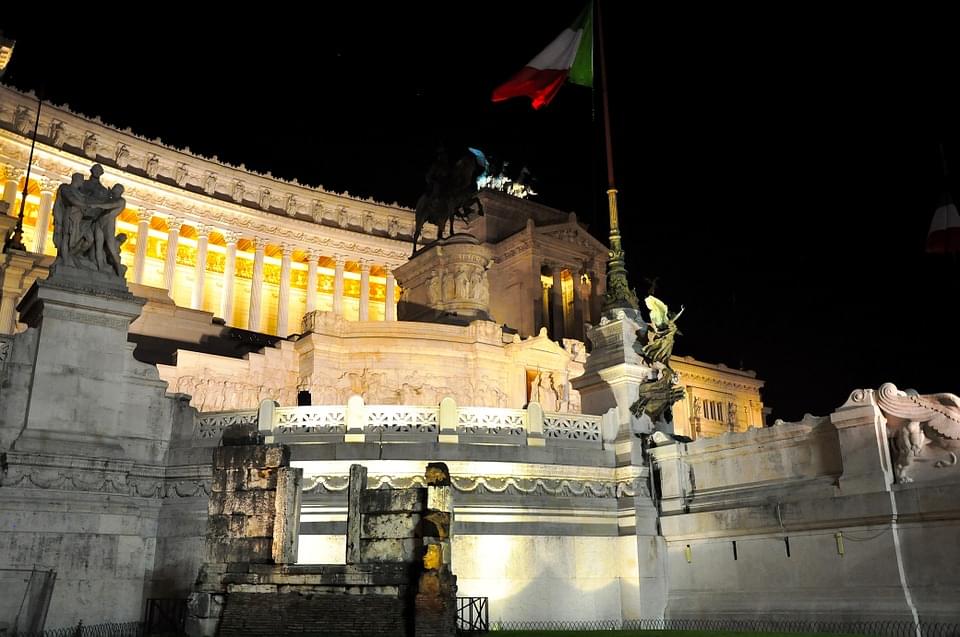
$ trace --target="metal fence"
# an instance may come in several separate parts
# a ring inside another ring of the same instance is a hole
[[[183,634],[187,612],[187,598],[149,598],[146,605],[145,618],[145,635]]]
[[[17,633],[15,637],[144,637],[144,625],[140,622],[116,623],[108,623],[85,625],[81,622],[74,626],[46,630],[41,632],[29,633]]]
[[[951,623],[896,621],[842,621],[795,619],[759,619],[652,619],[630,620],[559,621],[497,622],[490,627],[494,631],[502,630],[575,631],[634,630],[721,631],[792,633],[821,633],[855,635],[869,635],[877,637],[960,637],[960,623]]]
[[[458,634],[475,634],[486,633],[489,629],[489,606],[487,597],[457,597],[457,630]]]

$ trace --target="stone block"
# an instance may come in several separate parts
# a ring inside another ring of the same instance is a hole
[[[297,562],[297,551],[300,522],[300,515],[302,492],[302,478],[303,472],[301,468],[281,467],[277,473],[277,487],[274,514],[271,532],[273,536],[273,561],[279,564],[291,564]]]
[[[431,511],[452,512],[452,487],[448,486],[427,486],[427,509]]]
[[[413,538],[416,527],[420,520],[420,515],[413,513],[388,513],[384,514],[368,514],[363,516],[362,525],[362,538],[367,539],[394,539]]]
[[[277,589],[276,585],[268,584],[232,584],[227,587],[227,593],[245,593],[268,594],[273,594],[277,593]]]
[[[362,513],[422,512],[426,504],[426,490],[421,488],[410,488],[408,489],[386,489],[366,490],[361,497],[361,509]]]
[[[366,562],[414,562],[417,558],[417,548],[419,544],[419,540],[409,539],[366,539],[361,541],[361,561]]]
[[[290,448],[285,445],[276,444],[272,445],[266,445],[266,449],[263,467],[272,468],[284,467],[289,466],[290,458]]]
[[[210,512],[226,515],[241,514],[248,516],[263,515],[273,515],[275,506],[275,491],[231,491],[227,492],[211,493],[209,502]]]
[[[228,541],[208,542],[208,560],[214,562],[233,563],[237,562],[270,563],[272,559],[272,538],[233,538]]]

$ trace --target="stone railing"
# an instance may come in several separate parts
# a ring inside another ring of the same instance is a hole
[[[256,423],[258,415],[257,410],[248,410],[246,411],[212,412],[202,413],[196,417],[193,437],[197,439],[219,441],[223,431],[228,425],[237,424]]]
[[[273,401],[264,401],[258,411],[204,413],[197,417],[194,438],[217,440],[225,427],[236,422],[257,422],[263,433],[285,443],[386,442],[431,442],[473,444],[492,444],[525,446],[602,447],[601,417],[580,414],[544,413],[538,403],[530,403],[526,409],[514,409],[475,407],[458,407],[452,398],[446,398],[436,407],[392,405],[365,405],[360,396],[352,396],[346,405],[322,406],[280,407]]]

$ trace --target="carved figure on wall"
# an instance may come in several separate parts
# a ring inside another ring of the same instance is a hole
[[[736,403],[731,401],[727,405],[727,414],[726,412],[728,429],[731,431],[736,431],[737,427],[737,407]]]
[[[231,197],[235,202],[240,203],[242,202],[244,197],[245,191],[243,182],[239,180],[235,180],[233,186],[231,193]]]
[[[914,390],[900,391],[893,383],[886,383],[877,391],[877,404],[886,419],[887,435],[890,439],[894,454],[894,471],[897,482],[912,482],[913,478],[907,471],[913,466],[920,468],[944,468],[957,466],[957,455],[960,451],[960,397],[950,393],[920,395]]]
[[[64,124],[57,120],[52,120],[50,124],[50,130],[49,135],[51,143],[55,147],[60,148],[63,146],[66,137]]]
[[[476,299],[481,305],[486,306],[489,304],[490,296],[488,275],[486,270],[484,270],[481,275],[479,290],[477,294]]]
[[[483,169],[476,156],[470,152],[465,153],[455,161],[451,160],[449,155],[444,147],[439,147],[436,158],[429,168],[425,176],[426,188],[416,204],[415,213],[416,224],[413,234],[413,254],[415,254],[424,224],[428,222],[436,226],[438,239],[443,238],[445,225],[449,222],[451,236],[454,232],[454,217],[467,219],[471,213],[482,214],[482,205],[477,195],[476,179]]]
[[[203,187],[204,192],[208,195],[215,195],[217,179],[216,174],[212,172],[208,172],[204,178]]]
[[[693,400],[693,416],[696,418],[704,418],[704,407],[702,399],[699,397],[695,397]]]
[[[387,229],[388,237],[395,238],[399,232],[399,222],[396,217],[391,217],[388,222]]]
[[[264,210],[268,209],[270,205],[270,197],[271,193],[268,188],[261,188],[259,192],[258,199],[258,207]]]
[[[296,216],[297,212],[297,200],[295,195],[288,195],[285,206],[285,212],[288,216],[292,217]]]
[[[558,412],[562,396],[561,392],[557,386],[553,373],[549,371],[538,371],[531,385],[531,401],[535,401],[539,403],[544,410],[548,412]]]
[[[14,127],[21,135],[27,135],[31,130],[34,119],[31,115],[30,110],[24,106],[17,106],[14,117]]]
[[[442,298],[442,280],[440,276],[436,271],[432,271],[428,286],[428,294],[429,302],[434,305],[440,302]]]
[[[461,299],[469,299],[469,279],[464,268],[461,267],[457,269],[455,276],[455,290],[456,298]]]
[[[82,149],[86,156],[92,159],[96,158],[98,147],[98,137],[92,133],[88,133],[83,140]]]
[[[174,176],[174,181],[178,186],[183,187],[186,183],[189,176],[189,172],[187,166],[181,162],[177,164]]]
[[[119,143],[116,150],[115,159],[116,164],[121,168],[126,168],[129,163],[130,152],[128,146],[122,143]]]
[[[122,278],[127,268],[120,263],[119,246],[127,237],[115,233],[116,216],[126,207],[122,185],[116,184],[109,190],[99,181],[104,171],[98,163],[91,168],[91,177],[85,180],[81,174],[75,172],[70,184],[61,184],[53,207],[54,229],[53,239],[58,252],[55,263],[71,267],[80,267],[100,272],[111,272]]]
[[[156,178],[159,172],[159,157],[155,154],[151,153],[148,157],[145,166],[145,171],[148,177],[152,179]]]

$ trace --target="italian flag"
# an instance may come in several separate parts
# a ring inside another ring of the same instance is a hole
[[[593,52],[592,3],[589,3],[572,26],[566,29],[552,42],[520,71],[508,81],[494,90],[492,100],[497,102],[516,97],[529,97],[535,110],[550,103],[566,80],[584,86],[593,87]]]
[[[960,214],[948,191],[945,191],[934,214],[927,238],[926,252],[931,253],[939,253],[939,254],[960,252]]]

